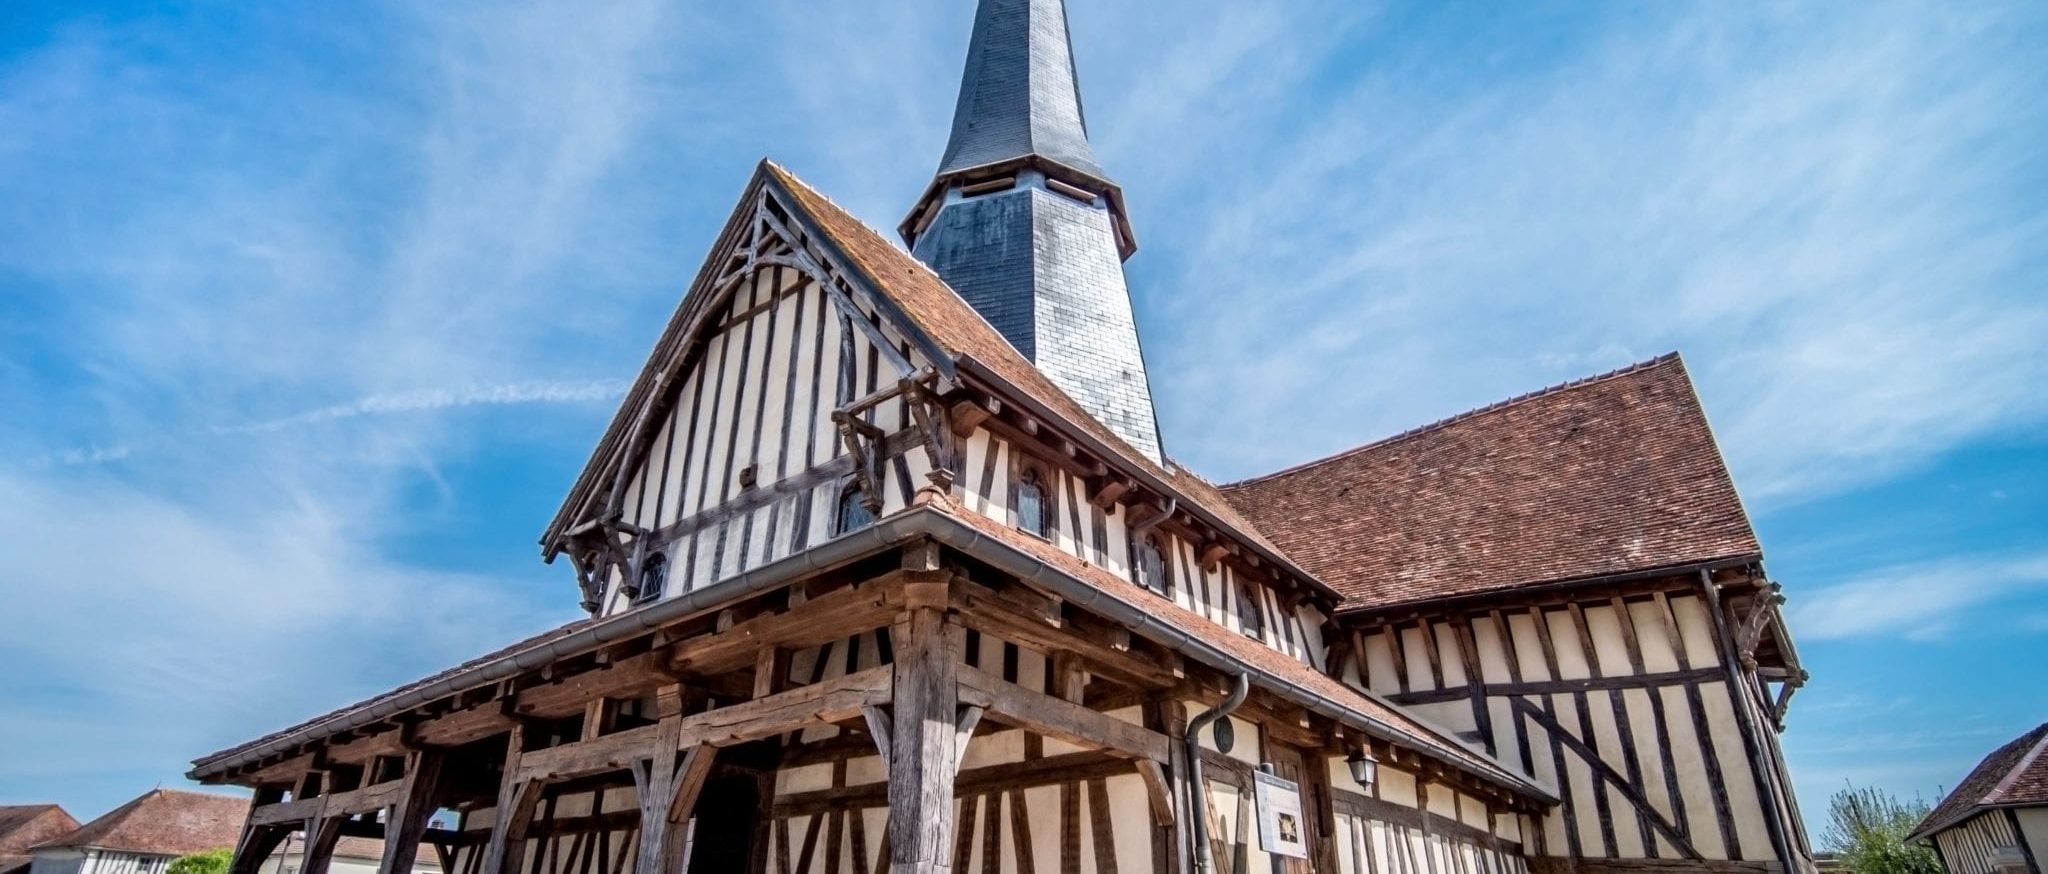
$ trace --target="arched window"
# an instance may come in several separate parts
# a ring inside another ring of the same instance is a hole
[[[1170,592],[1165,561],[1155,536],[1146,535],[1136,543],[1133,563],[1137,581],[1143,586],[1161,594]]]
[[[1044,491],[1038,472],[1033,469],[1026,469],[1020,475],[1015,489],[1016,503],[1017,528],[1040,537],[1049,537],[1048,515]]]
[[[856,482],[849,482],[841,491],[838,501],[835,518],[835,534],[845,534],[867,527],[876,520],[864,501],[864,495]]]
[[[1258,639],[1264,639],[1264,617],[1255,591],[1249,585],[1239,589],[1239,616],[1241,629],[1246,636]]]
[[[642,563],[635,601],[642,602],[657,600],[664,594],[668,572],[668,564],[664,553],[656,552],[647,556]]]

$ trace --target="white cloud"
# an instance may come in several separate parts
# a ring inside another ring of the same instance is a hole
[[[1112,137],[1150,248],[1133,266],[1145,307],[1154,382],[1175,451],[1227,479],[1298,461],[1521,392],[1680,348],[1685,352],[1745,494],[1760,505],[1793,501],[1880,479],[1973,439],[2018,431],[2048,418],[2038,337],[2048,336],[2041,243],[2048,226],[2040,201],[2016,194],[2042,173],[2043,68],[2017,62],[2013,6],[1938,11],[1874,5],[1856,13],[1668,7],[1596,30],[1588,51],[1542,59],[1521,75],[1465,80],[1441,67],[1453,58],[1388,44],[1379,18],[1273,17],[1290,52],[1260,51],[1246,77],[1176,80],[1171,63],[1144,70],[1126,92],[1144,126]],[[1205,38],[1227,48],[1235,36],[1257,46],[1268,28],[1241,26]],[[1362,45],[1389,52],[1347,79]],[[1176,84],[1204,91],[1166,100]],[[1181,223],[1144,222],[1146,211]]]
[[[1993,559],[1964,558],[1890,567],[1858,575],[1855,580],[1804,592],[1789,607],[1792,623],[1803,640],[1826,640],[1879,635],[1897,635],[1916,640],[1938,639],[1950,633],[1970,611],[2032,592],[2048,591],[2048,553]]]

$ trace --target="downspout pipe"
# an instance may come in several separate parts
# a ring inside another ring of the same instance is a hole
[[[1211,842],[1207,830],[1205,787],[1200,740],[1201,732],[1217,721],[1226,717],[1244,703],[1250,690],[1251,679],[1249,674],[1241,672],[1235,675],[1233,688],[1223,702],[1192,717],[1183,740],[1186,748],[1189,804],[1188,818],[1192,824],[1196,846],[1194,855],[1197,872],[1214,870]]]

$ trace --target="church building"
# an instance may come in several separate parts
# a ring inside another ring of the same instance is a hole
[[[1139,248],[1122,190],[1090,146],[1062,0],[980,0],[947,148],[891,241],[775,163],[760,164],[598,445],[540,538],[544,558],[572,564],[588,617],[328,714],[194,761],[193,779],[255,790],[233,874],[252,874],[290,833],[306,834],[302,874],[325,874],[342,836],[382,838],[384,871],[409,871],[426,845],[449,874],[875,874],[879,872],[1500,874],[1687,871],[1797,874],[1814,868],[1777,738],[1802,672],[1754,536],[1682,362],[1674,355],[1536,392],[1271,475],[1219,487],[1173,461],[1159,431],[1123,264]]]

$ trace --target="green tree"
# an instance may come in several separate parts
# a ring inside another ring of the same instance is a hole
[[[1849,786],[1831,796],[1829,808],[1829,824],[1822,838],[1829,849],[1839,854],[1845,868],[1854,874],[1942,874],[1943,869],[1934,851],[1924,844],[1906,842],[1906,838],[1931,810],[1930,805],[1918,798],[1905,802],[1875,787],[1858,788]]]
[[[232,849],[222,848],[182,856],[172,861],[167,868],[166,874],[227,874],[232,858]]]

